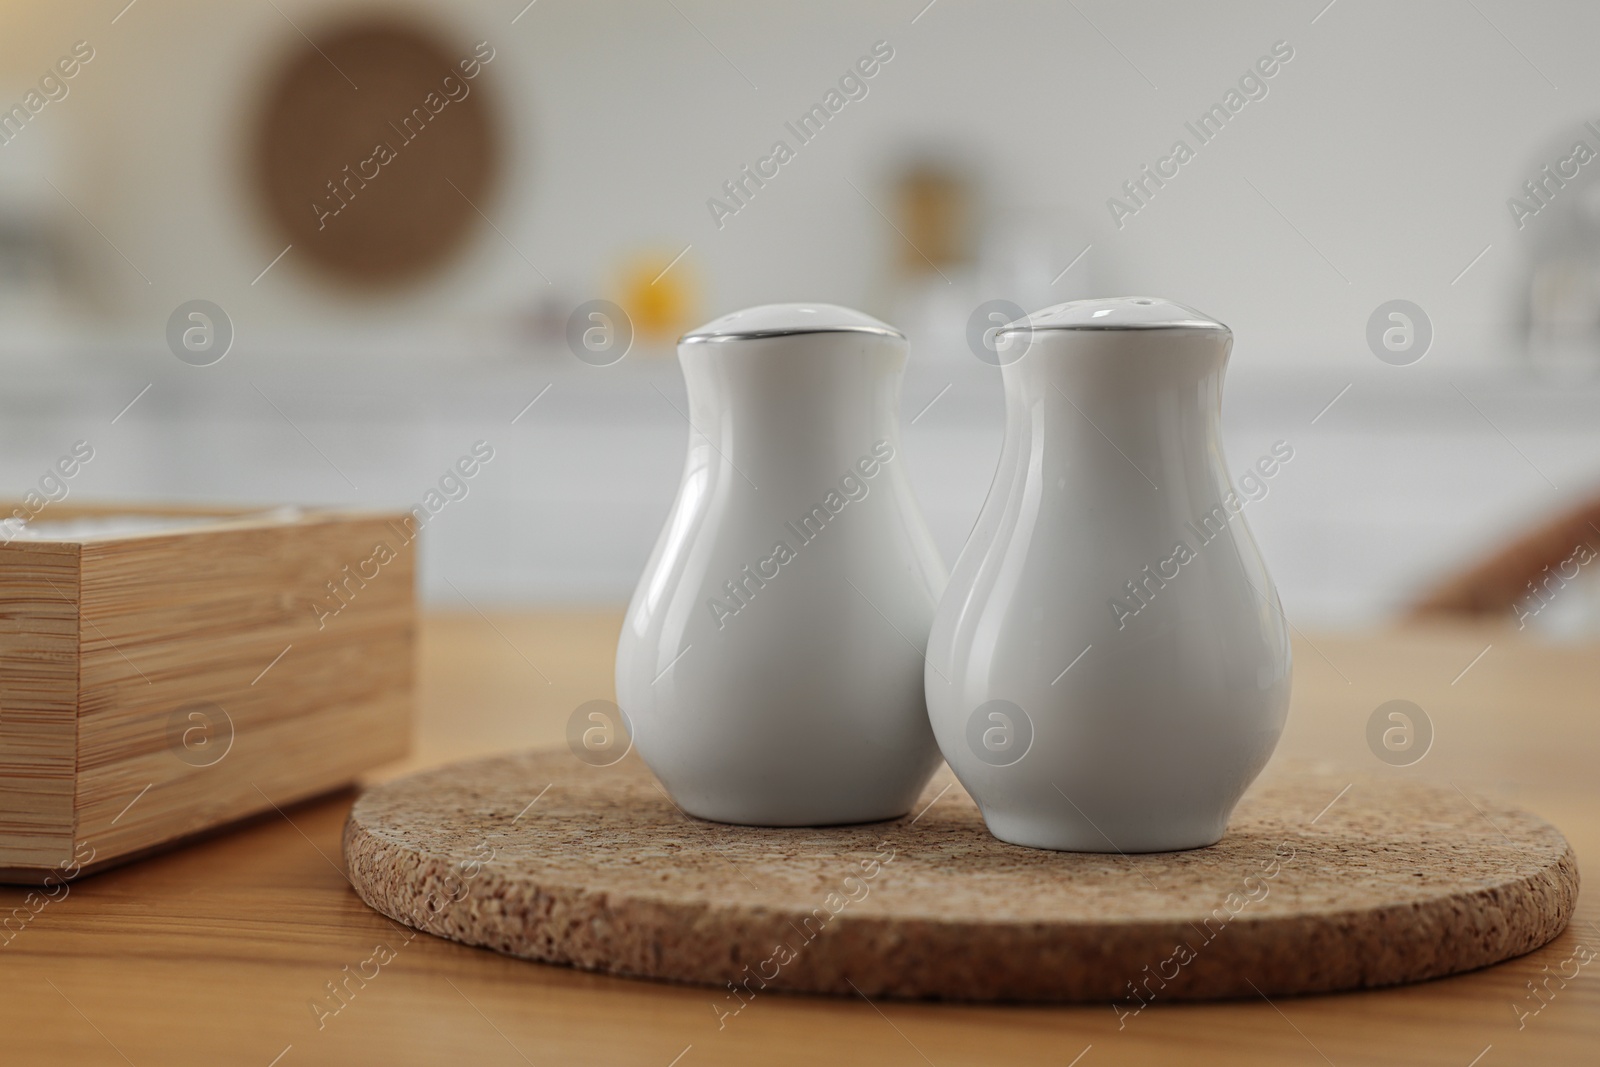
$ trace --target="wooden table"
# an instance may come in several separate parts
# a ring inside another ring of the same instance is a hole
[[[1600,1062],[1600,958],[1546,984],[1542,1011],[1529,990],[1600,947],[1600,905],[1585,895],[1569,930],[1542,951],[1490,970],[1409,987],[1344,995],[1182,1006],[1156,1004],[1121,1028],[1109,1005],[1066,1008],[978,1006],[768,995],[719,1030],[713,991],[605,977],[512,960],[398,928],[361,904],[341,873],[339,835],[351,794],[299,805],[190,847],[78,882],[0,946],[0,1064],[272,1065],[335,1064],[635,1064],[658,1067],[722,1064],[1079,1064],[1436,1064],[1454,1067]],[[1297,641],[1294,705],[1279,756],[1311,758],[1335,769],[1422,777],[1501,796],[1541,814],[1565,830],[1582,860],[1600,853],[1599,662],[1594,646],[1533,643],[1508,630],[1461,627],[1302,637]],[[417,754],[401,771],[509,748],[561,745],[567,716],[583,701],[610,695],[617,613],[431,617],[423,621]],[[1437,733],[1430,753],[1413,767],[1391,770],[1367,750],[1365,723],[1380,702],[1409,698],[1427,711]],[[0,913],[23,905],[24,890],[3,888]],[[330,982],[350,990],[335,1014]]]

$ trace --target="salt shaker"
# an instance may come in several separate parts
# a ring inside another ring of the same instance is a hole
[[[683,812],[715,821],[774,826],[838,824],[895,818],[907,812],[939,761],[923,695],[923,650],[946,573],[912,492],[898,431],[898,400],[908,343],[902,333],[860,312],[824,304],[775,304],[732,313],[682,337],[678,351],[688,390],[689,447],[679,492],[627,611],[617,653],[616,688],[638,751]]]
[[[1219,435],[1222,380],[1233,337],[1228,327],[1178,303],[1136,297],[1077,301],[1042,310],[999,331],[1008,422],[996,477],[934,620],[925,675],[931,717],[943,755],[980,807],[991,833],[1008,842],[1046,849],[1129,853],[1196,848],[1220,840],[1236,802],[1266,763],[1285,724],[1292,660],[1287,624],[1223,457]]]

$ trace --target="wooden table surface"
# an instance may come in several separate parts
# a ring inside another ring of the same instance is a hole
[[[1339,995],[1194,1005],[1154,1005],[1121,1027],[1110,1005],[1058,1008],[955,1005],[765,994],[719,1029],[714,991],[599,976],[509,959],[398,928],[361,904],[342,874],[339,839],[351,793],[292,807],[192,846],[78,882],[0,946],[0,1064],[270,1065],[447,1063],[676,1065],[861,1063],[878,1065],[1053,1064],[1437,1064],[1452,1067],[1600,1063],[1600,907],[1586,894],[1568,931],[1540,952],[1485,971],[1403,988]],[[1600,852],[1600,717],[1595,714],[1600,668],[1595,646],[1532,642],[1507,629],[1435,628],[1313,636],[1297,640],[1294,701],[1280,757],[1310,758],[1334,770],[1442,780],[1522,805],[1562,827],[1583,862]],[[612,652],[621,616],[614,613],[426,617],[421,632],[420,717],[415,755],[401,771],[510,748],[563,745],[566,719],[583,702],[612,695]],[[1410,768],[1389,769],[1366,748],[1366,721],[1378,704],[1397,697],[1418,703],[1432,720],[1436,738],[1428,755]],[[329,984],[374,968],[333,1013]],[[22,905],[24,890],[0,888],[0,914]]]

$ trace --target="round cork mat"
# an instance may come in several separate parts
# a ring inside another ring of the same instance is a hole
[[[1258,783],[1240,804],[1222,842],[1198,851],[1127,856],[1046,852],[1005,844],[989,836],[969,795],[942,769],[910,815],[890,822],[818,829],[747,828],[702,821],[679,812],[635,755],[598,769],[563,751],[502,756],[439,768],[374,788],[356,801],[344,832],[344,854],[355,889],[377,911],[430,933],[524,958],[626,975],[715,985],[730,1015],[767,990],[971,1000],[1111,1001],[1122,1014],[1159,1000],[1308,993],[1416,981],[1481,967],[1528,952],[1558,935],[1572,914],[1578,891],[1577,860],[1561,832],[1531,814],[1448,788],[1395,779],[1356,779],[1282,770]]]

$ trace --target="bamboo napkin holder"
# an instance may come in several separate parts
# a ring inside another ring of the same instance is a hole
[[[410,515],[325,511],[76,506],[62,503],[23,528],[0,522],[0,881],[37,883],[68,879],[354,782],[364,771],[407,754],[412,727],[416,520]]]

